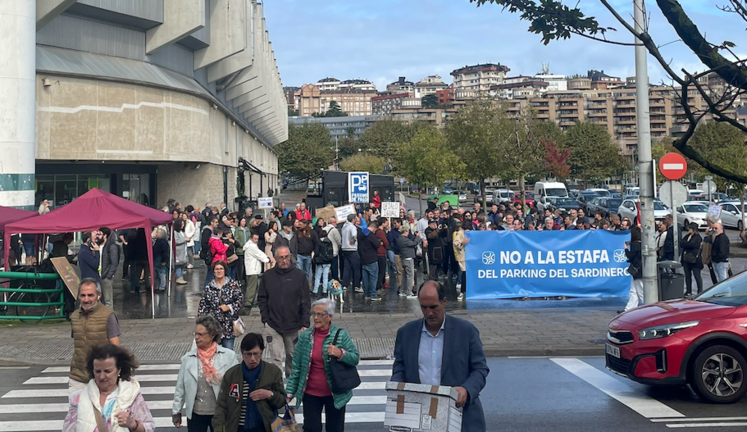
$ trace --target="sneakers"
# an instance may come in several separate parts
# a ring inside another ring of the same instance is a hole
[[[384,282],[382,286],[383,289],[389,289],[389,284],[386,282]]]
[[[195,267],[191,264],[189,264],[185,267],[188,269],[192,269]]]
[[[403,292],[398,292],[398,295],[401,297],[407,297],[408,295],[407,293]]]
[[[181,277],[176,279],[176,284],[181,285],[185,285],[189,283],[184,279]]]
[[[464,299],[464,293],[462,293],[460,292],[457,298],[458,301],[463,301]]]
[[[375,296],[377,297],[370,297],[368,298],[372,301],[380,301],[383,299],[379,296]]]
[[[355,287],[354,290],[354,292],[359,293],[364,293],[364,291],[362,287]]]
[[[406,296],[409,298],[417,298],[417,293],[413,292]]]
[[[456,288],[458,291],[461,290],[462,285],[461,283],[457,283],[456,286]]]

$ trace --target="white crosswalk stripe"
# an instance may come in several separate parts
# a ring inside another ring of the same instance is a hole
[[[0,432],[8,431],[20,432],[59,431],[68,409],[68,380],[69,366],[46,367],[39,374],[28,379],[19,387],[0,395]],[[355,391],[346,411],[346,423],[383,423],[386,404],[386,396],[385,385],[391,375],[392,360],[371,360],[361,361],[358,370],[363,382]],[[171,408],[179,364],[153,364],[140,366],[135,378],[141,383],[141,391],[159,429],[175,430],[171,420]],[[302,407],[297,414],[297,421],[303,422]]]

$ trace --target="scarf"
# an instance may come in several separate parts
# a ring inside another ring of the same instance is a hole
[[[94,411],[96,409],[103,413],[103,408],[100,404],[100,392],[93,378],[82,391],[79,398],[76,428],[76,432],[93,432],[97,426]],[[114,406],[109,417],[103,420],[109,424],[109,432],[130,432],[127,428],[118,427],[118,423],[115,419],[115,415],[129,409],[137,396],[140,394],[140,387],[138,381],[133,380],[129,381],[120,381],[118,385],[118,392]]]
[[[217,352],[217,343],[213,342],[209,348],[203,350],[198,347],[197,351],[197,355],[202,365],[203,373],[207,382],[212,385],[219,384],[222,380],[222,376],[215,368],[213,364],[213,359]]]
[[[263,423],[263,420],[257,406],[257,403],[248,398],[245,402],[246,404],[244,426],[242,430],[251,430]],[[249,393],[250,393],[258,388],[258,384],[259,376],[261,372],[262,365],[261,361],[257,367],[253,369],[249,369],[243,361],[241,364],[243,378],[249,387]]]

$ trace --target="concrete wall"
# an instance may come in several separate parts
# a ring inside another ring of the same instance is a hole
[[[240,155],[264,171],[277,174],[277,156],[219,110],[212,108],[210,103],[203,99],[173,91],[132,84],[46,75],[52,86],[44,87],[41,77],[37,76],[37,140],[36,159],[57,161],[78,160],[137,161],[142,162],[194,162],[236,167]]]
[[[203,208],[207,201],[217,206],[223,201],[223,167],[212,164],[201,164],[200,169],[195,169],[193,163],[187,166],[183,164],[159,165],[157,176],[157,203],[161,205],[171,198],[175,199],[182,204],[183,208],[190,204],[197,205]],[[235,169],[229,169],[228,176],[228,186],[229,200],[231,204],[236,196]]]

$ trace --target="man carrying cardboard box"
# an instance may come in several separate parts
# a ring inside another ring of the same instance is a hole
[[[391,381],[409,383],[451,386],[457,391],[458,397],[456,405],[463,408],[461,431],[478,432],[486,432],[485,417],[479,397],[480,391],[484,388],[489,370],[487,365],[478,331],[474,325],[467,321],[445,314],[446,297],[443,287],[435,281],[425,281],[418,290],[418,297],[424,318],[407,323],[398,330],[394,350],[395,359]]]

